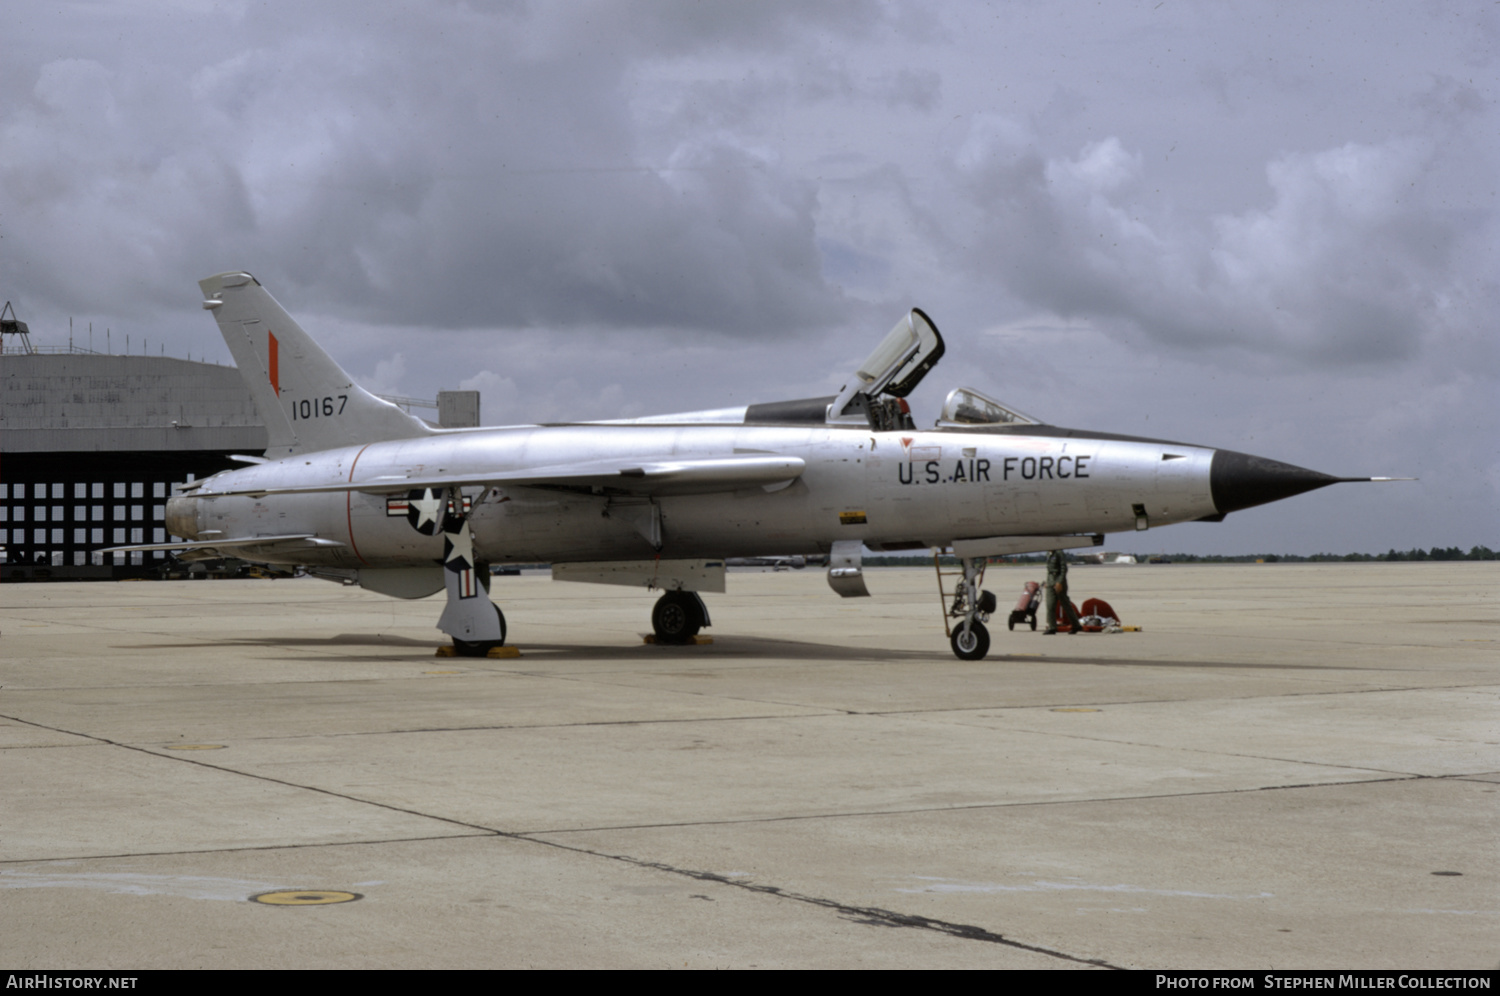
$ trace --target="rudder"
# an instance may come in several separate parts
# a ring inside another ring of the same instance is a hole
[[[267,456],[274,458],[376,441],[420,437],[434,431],[420,420],[361,388],[286,312],[251,274],[234,270],[200,280],[205,309],[211,310],[268,430]]]

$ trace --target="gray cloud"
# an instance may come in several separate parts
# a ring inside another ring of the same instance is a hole
[[[1184,219],[1166,200],[1151,195],[1150,166],[1116,136],[1089,143],[1073,155],[1043,157],[1024,130],[1007,121],[986,119],[976,123],[956,158],[956,182],[977,215],[970,222],[982,251],[972,256],[975,276],[996,281],[1029,305],[1063,316],[1087,316],[1103,327],[1186,350],[1229,347],[1321,366],[1402,362],[1443,330],[1443,303],[1476,276],[1457,250],[1492,228],[1490,220],[1437,210],[1440,193],[1433,182],[1439,149],[1415,137],[1372,144],[1351,142],[1314,152],[1280,154],[1266,166],[1267,202],[1240,212]]]
[[[58,342],[69,318],[170,353],[227,357],[196,302],[194,280],[224,267],[250,268],[355,374],[397,394],[426,395],[464,381],[484,389],[489,420],[634,415],[830,391],[907,306],[923,305],[949,338],[948,358],[912,400],[927,420],[947,388],[964,381],[1060,422],[1226,445],[1341,472],[1422,473],[1422,489],[1360,497],[1342,514],[1334,490],[1182,536],[1181,543],[1248,545],[1261,522],[1301,544],[1332,536],[1348,547],[1500,543],[1499,313],[1495,51],[1500,9],[1488,4],[1157,5],[1007,4],[991,9],[901,3],[317,3],[185,0],[164,4],[22,5],[10,14],[0,86],[0,277],[39,341]]]
[[[822,279],[814,230],[815,190],[771,156],[728,133],[684,135],[642,160],[625,91],[630,59],[606,44],[615,28],[637,36],[642,27],[606,4],[577,36],[584,58],[560,37],[577,25],[542,24],[539,37],[518,34],[513,10],[482,18],[464,7],[446,7],[418,23],[396,18],[403,37],[375,45],[357,26],[340,26],[347,48],[329,48],[316,33],[283,35],[199,68],[173,88],[87,59],[61,59],[40,67],[29,104],[8,109],[0,126],[12,150],[3,168],[12,237],[25,245],[39,291],[76,304],[78,264],[91,272],[89,293],[123,301],[141,293],[140,278],[200,269],[203,251],[337,301],[367,320],[442,326],[563,325],[597,322],[758,332],[824,325],[848,313],[838,288]],[[737,44],[770,45],[785,28],[788,12],[772,8],[757,16],[685,17],[669,47],[721,30]],[[891,100],[931,99],[920,78],[898,77]],[[80,242],[77,222],[56,217],[56,209],[98,220],[97,239]],[[151,298],[158,305],[178,288],[161,286]]]

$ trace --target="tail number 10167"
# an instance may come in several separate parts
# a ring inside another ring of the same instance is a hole
[[[306,420],[323,417],[330,417],[342,413],[347,402],[348,395],[339,395],[318,398],[295,400],[291,402],[290,407],[293,420]]]

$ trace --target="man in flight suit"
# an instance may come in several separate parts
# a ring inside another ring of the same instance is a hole
[[[1060,596],[1064,614],[1071,626],[1070,633],[1077,634],[1081,629],[1081,622],[1068,596],[1066,556],[1062,550],[1052,550],[1048,556],[1045,595],[1047,628],[1043,631],[1043,635],[1054,635],[1057,631],[1057,601]]]

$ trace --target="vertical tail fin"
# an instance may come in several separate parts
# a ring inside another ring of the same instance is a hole
[[[425,423],[362,389],[299,326],[253,276],[244,272],[225,272],[200,281],[205,309],[211,310],[269,432],[268,456],[275,457],[371,442],[423,436],[433,432]]]

